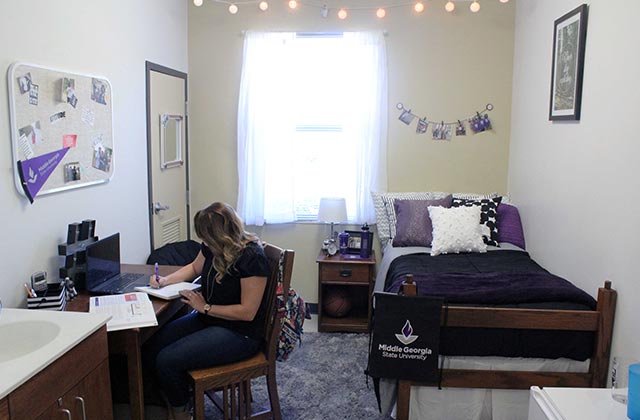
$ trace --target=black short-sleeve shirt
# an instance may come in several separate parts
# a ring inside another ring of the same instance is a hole
[[[216,273],[212,265],[213,255],[207,246],[203,243],[200,248],[205,259],[201,276],[201,280],[203,287],[203,294],[208,304],[215,305],[232,305],[241,303],[241,279],[254,276],[261,277],[267,277],[267,282],[278,280],[269,278],[270,272],[267,259],[262,246],[254,242],[250,242],[243,250],[230,270],[219,282],[214,281]],[[247,321],[227,320],[213,316],[200,315],[208,324],[222,326],[258,340],[263,338],[264,333],[263,329],[266,313],[266,298],[263,294],[260,306],[253,320]],[[268,286],[268,282],[265,291]]]

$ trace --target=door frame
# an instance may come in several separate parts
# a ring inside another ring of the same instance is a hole
[[[150,250],[154,251],[153,212],[152,175],[151,136],[151,105],[150,101],[151,75],[151,71],[183,79],[184,83],[185,110],[184,114],[185,128],[185,154],[184,158],[186,174],[185,196],[187,197],[186,202],[186,207],[187,240],[191,239],[190,205],[189,158],[189,134],[188,95],[188,74],[145,60],[146,94],[147,143],[147,165],[148,199],[149,230]]]

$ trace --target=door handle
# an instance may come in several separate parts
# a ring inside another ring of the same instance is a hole
[[[155,202],[153,206],[153,208],[154,214],[158,215],[160,211],[168,210],[171,208],[167,205],[163,205],[159,202]]]

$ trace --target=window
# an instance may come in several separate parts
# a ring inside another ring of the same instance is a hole
[[[383,35],[377,33],[311,34],[247,32],[245,42],[238,116],[238,155],[239,187],[238,210],[247,224],[276,223],[316,219],[320,197],[346,197],[349,221],[360,223],[373,220],[370,190],[380,190],[386,186],[385,165],[387,105],[386,58]]]

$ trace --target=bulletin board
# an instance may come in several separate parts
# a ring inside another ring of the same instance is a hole
[[[32,202],[36,196],[107,182],[113,177],[114,167],[113,119],[112,112],[112,88],[107,78],[53,69],[19,62],[11,65],[7,74],[10,109],[11,137],[16,188]]]

